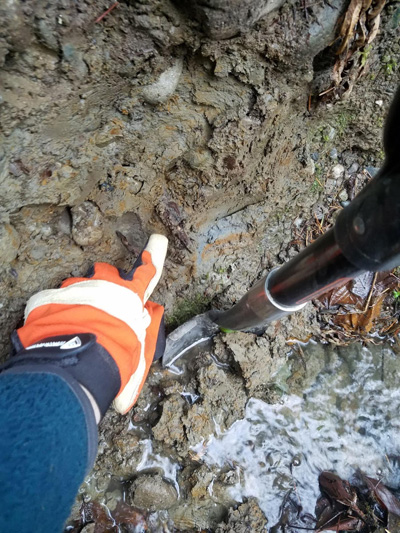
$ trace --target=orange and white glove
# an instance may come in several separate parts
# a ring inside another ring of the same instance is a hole
[[[70,278],[63,282],[60,288],[41,291],[30,298],[25,309],[25,324],[13,335],[13,343],[17,353],[6,366],[52,367],[57,366],[60,373],[71,375],[81,386],[103,416],[113,399],[115,408],[121,414],[127,413],[136,401],[145,381],[153,359],[161,357],[165,347],[165,339],[163,319],[164,308],[148,300],[161,276],[168,244],[167,238],[161,235],[153,234],[130,272],[125,273],[106,263],[97,263],[85,278]]]

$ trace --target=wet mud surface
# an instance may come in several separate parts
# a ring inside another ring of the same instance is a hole
[[[83,275],[94,260],[108,261],[127,269],[151,232],[165,233],[171,242],[164,275],[154,299],[165,305],[169,329],[210,307],[229,308],[261,275],[293,256],[333,222],[337,213],[383,164],[381,132],[390,100],[399,82],[399,6],[389,3],[382,12],[380,30],[369,50],[357,58],[367,66],[347,99],[325,99],[317,105],[312,96],[325,89],[330,46],[335,39],[338,20],[348,6],[343,0],[313,4],[256,2],[246,17],[211,18],[206,6],[196,4],[195,16],[179,4],[165,1],[122,2],[98,23],[94,22],[110,5],[105,2],[11,2],[1,8],[0,32],[0,284],[1,358],[7,357],[10,333],[21,321],[26,300],[37,290],[53,287],[70,275]],[[260,496],[244,489],[232,496],[242,474],[235,458],[222,468],[208,459],[207,448],[210,436],[216,441],[250,416],[252,405],[279,411],[283,394],[303,394],[328,362],[326,356],[307,357],[295,345],[318,337],[325,323],[320,305],[309,304],[301,313],[271,325],[262,337],[242,334],[218,336],[212,349],[183,362],[182,374],[171,374],[155,365],[137,405],[127,418],[110,411],[101,424],[98,461],[81,494],[114,510],[121,498],[145,512],[149,530],[261,531],[273,525],[281,499],[269,511]],[[298,370],[288,368],[289,353],[297,357]],[[288,472],[276,494],[291,487]],[[73,513],[77,515],[81,496]]]

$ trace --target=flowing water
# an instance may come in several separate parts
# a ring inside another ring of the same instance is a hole
[[[325,358],[325,365],[301,396],[287,394],[278,405],[270,405],[255,399],[250,399],[247,405],[245,418],[234,423],[228,431],[199,444],[196,449],[210,467],[223,468],[228,466],[236,468],[238,482],[231,488],[231,493],[236,502],[248,497],[255,497],[268,518],[270,527],[278,522],[282,504],[289,494],[296,499],[304,514],[313,515],[317,498],[319,494],[318,475],[323,470],[332,470],[345,479],[349,479],[358,469],[370,476],[381,478],[388,486],[398,487],[400,482],[398,458],[400,453],[400,426],[399,421],[400,399],[398,358],[391,349],[382,346],[333,348],[310,344],[305,350],[313,351]]]
[[[176,490],[177,502],[168,510],[151,512],[147,520],[149,531],[212,530],[226,515],[227,506],[254,497],[268,519],[269,533],[288,531],[299,533],[315,527],[315,505],[320,493],[317,476],[324,470],[334,471],[344,479],[351,479],[359,470],[395,489],[400,487],[400,425],[399,421],[400,401],[400,359],[389,346],[369,346],[353,345],[341,348],[311,342],[304,346],[303,372],[298,372],[299,362],[294,353],[284,366],[276,372],[275,381],[287,390],[279,403],[271,405],[254,398],[248,400],[244,418],[236,421],[228,430],[222,432],[214,420],[214,435],[206,435],[191,449],[202,473],[201,463],[206,464],[207,480],[201,501],[191,498],[186,483],[192,486],[192,470],[168,456],[168,451],[154,447],[154,442],[145,431],[141,445],[141,453],[133,474],[159,474]],[[130,501],[130,481],[114,478],[101,501],[106,509],[112,509],[120,499]],[[85,491],[97,500],[101,494],[89,490],[91,483],[89,477]],[[221,482],[224,478],[222,485],[226,488],[228,497],[221,498]],[[154,496],[149,492],[149,507],[157,496],[156,484]],[[180,394],[194,404],[199,397],[187,398],[188,392]],[[136,425],[129,423],[128,431],[137,432]],[[294,526],[284,529],[276,525],[283,523]],[[178,379],[191,374],[176,372]],[[217,513],[215,520],[210,517],[213,512]]]

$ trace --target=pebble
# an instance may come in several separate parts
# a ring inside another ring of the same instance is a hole
[[[338,157],[338,152],[336,148],[335,148],[331,149],[331,150],[329,154],[330,158],[336,160]]]
[[[17,255],[20,244],[20,239],[18,234],[14,227],[7,223],[3,223],[5,224],[0,224],[0,264],[9,263],[15,259]]]
[[[58,53],[59,48],[57,36],[52,26],[47,19],[40,19],[37,23],[37,27],[39,39],[50,49]]]
[[[72,72],[80,79],[82,79],[86,77],[88,73],[88,68],[83,58],[83,53],[79,50],[71,43],[65,43],[62,48],[63,61],[68,64]]]
[[[329,126],[329,129],[327,133],[329,141],[331,141],[335,138],[336,134],[336,129],[331,126]]]
[[[66,207],[62,212],[59,218],[58,223],[58,229],[62,234],[69,235],[71,234],[71,227],[72,223],[71,216],[69,211]]]
[[[46,255],[47,251],[48,253],[48,248],[45,243],[41,244],[36,243],[33,248],[30,252],[29,255],[32,260],[37,261],[43,260]]]
[[[165,102],[176,90],[182,72],[183,64],[182,59],[178,59],[173,66],[164,71],[156,82],[143,88],[142,93],[144,100],[149,103],[154,105]]]
[[[383,100],[379,99],[381,100],[374,101],[376,102],[374,103],[380,107],[384,106],[383,105]]]
[[[343,166],[344,165],[338,164],[333,167],[332,171],[334,178],[338,179],[338,178],[342,177],[345,171],[345,170]]]
[[[346,202],[348,199],[348,195],[347,191],[343,189],[343,190],[340,191],[338,195],[339,199],[343,202]]]
[[[103,236],[103,225],[101,212],[96,205],[89,201],[86,201],[79,205],[74,207],[71,209],[72,221],[72,236],[75,242],[80,246],[90,246],[96,244]]]
[[[359,168],[359,164],[355,162],[356,163],[354,163],[349,167],[348,172],[349,174],[353,174],[357,172]]]
[[[169,509],[177,502],[178,496],[176,491],[172,485],[164,480],[159,474],[154,476],[148,475],[141,475],[134,483],[132,488],[133,496],[133,505],[138,508],[152,511]]]
[[[315,161],[316,163],[319,159],[319,157],[320,157],[318,152],[315,152],[310,155],[311,159]]]

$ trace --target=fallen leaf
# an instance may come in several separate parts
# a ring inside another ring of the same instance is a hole
[[[363,0],[351,0],[349,7],[346,12],[343,22],[340,29],[339,34],[343,39],[341,44],[337,52],[338,55],[342,54],[346,49],[351,38],[353,37],[356,25],[357,25],[363,4]]]
[[[400,502],[397,498],[381,481],[371,478],[367,476],[363,475],[362,477],[367,485],[369,489],[375,496],[381,505],[383,505],[388,512],[400,518]]]

